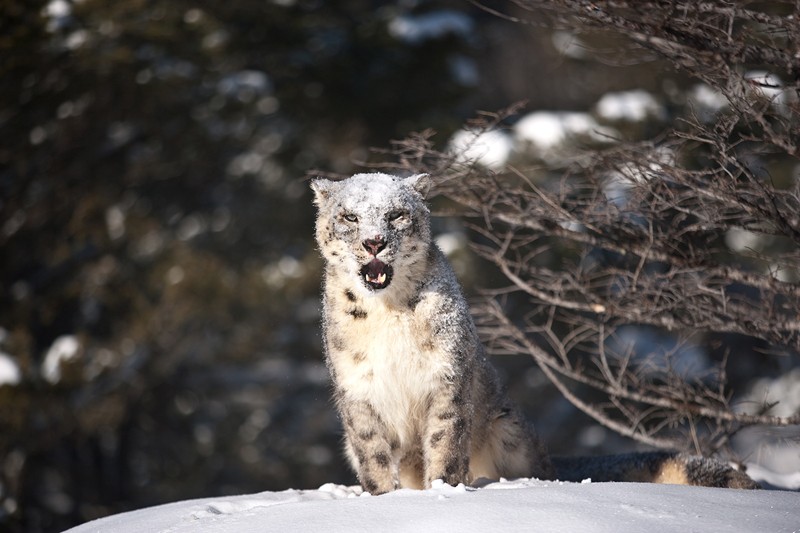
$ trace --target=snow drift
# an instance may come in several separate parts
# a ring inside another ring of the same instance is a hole
[[[567,483],[523,479],[490,483],[481,488],[437,484],[430,490],[419,491],[404,489],[378,497],[363,493],[360,488],[327,484],[316,490],[293,490],[179,502],[107,517],[70,529],[69,533],[120,533],[201,531],[205,533],[251,533],[269,531],[335,532],[478,531],[528,532],[533,531],[561,532],[584,531],[617,533],[651,531],[685,533],[692,531],[774,533],[800,531],[800,498],[797,493],[786,491],[758,491],[631,483]]]

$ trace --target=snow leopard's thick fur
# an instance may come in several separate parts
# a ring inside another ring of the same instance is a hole
[[[431,238],[429,212],[423,196],[429,182],[425,174],[403,178],[378,173],[357,175],[339,182],[321,179],[312,181],[318,212],[316,239],[326,263],[323,296],[323,331],[327,363],[333,379],[335,402],[344,426],[346,453],[365,491],[378,495],[402,487],[425,488],[438,478],[450,484],[472,483],[481,478],[539,477],[579,480],[589,475],[599,479],[678,482],[719,486],[753,486],[748,476],[716,461],[669,453],[643,454],[591,460],[571,460],[553,463],[535,432],[506,394],[480,342],[466,302],[451,266]]]

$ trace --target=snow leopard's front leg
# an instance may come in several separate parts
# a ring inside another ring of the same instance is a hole
[[[359,401],[339,402],[340,411],[342,416],[345,432],[345,441],[347,454],[357,474],[358,479],[364,490],[374,495],[381,494],[395,490],[398,486],[397,468],[392,459],[392,447],[388,437],[388,430],[379,416],[367,401]]]
[[[469,455],[471,439],[471,428],[473,413],[471,387],[472,373],[470,367],[456,369],[453,375],[447,377],[446,381],[434,397],[429,411],[427,428],[424,438],[424,461],[425,465],[424,482],[426,487],[430,487],[433,480],[440,479],[453,486],[460,483],[469,484]]]

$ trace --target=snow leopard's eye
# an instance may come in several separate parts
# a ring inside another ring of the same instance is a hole
[[[358,217],[354,214],[350,213],[346,213],[342,215],[343,219],[349,222],[354,223],[358,222]]]
[[[387,214],[387,220],[392,221],[396,221],[407,217],[407,213],[405,211],[399,210],[395,210],[397,211],[391,211],[391,212]]]

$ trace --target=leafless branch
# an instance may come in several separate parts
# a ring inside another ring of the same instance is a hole
[[[656,447],[691,447],[700,452],[719,451],[742,428],[754,425],[783,426],[800,424],[800,413],[782,417],[771,414],[772,404],[733,406],[728,365],[743,353],[727,348],[716,370],[701,375],[682,368],[695,339],[730,333],[771,354],[800,355],[800,182],[777,182],[768,167],[800,164],[800,6],[795,2],[776,2],[760,10],[758,4],[730,2],[535,0],[512,0],[517,10],[507,18],[523,24],[527,17],[580,32],[613,32],[628,39],[630,55],[643,51],[667,61],[728,99],[728,108],[708,123],[688,111],[662,139],[620,144],[590,154],[560,168],[509,168],[496,174],[450,150],[438,151],[430,130],[393,143],[391,167],[431,173],[436,178],[435,191],[460,207],[476,237],[474,250],[497,267],[509,284],[486,292],[486,304],[479,311],[479,326],[492,351],[530,355],[544,374],[571,403],[608,428]],[[520,109],[516,106],[495,114],[483,114],[467,126],[476,132],[496,130]],[[635,339],[646,327],[678,340],[658,348],[643,349]],[[513,315],[503,303],[513,298],[530,310],[522,317]],[[760,69],[776,75],[756,77],[746,73]]]

